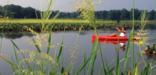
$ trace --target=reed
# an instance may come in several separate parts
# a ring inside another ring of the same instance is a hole
[[[81,25],[81,26],[79,30],[80,33],[84,25],[89,24],[89,26],[93,27],[94,31],[94,35],[95,33],[98,37],[97,25],[96,24],[105,22],[103,21],[96,22],[98,21],[95,18],[94,14],[95,9],[93,0],[83,0],[81,4],[82,4],[80,8],[81,16],[84,20],[65,20],[67,21],[61,20],[57,20],[56,17],[60,14],[58,13],[52,20],[48,18],[52,13],[50,11],[53,5],[53,0],[48,0],[48,6],[46,10],[41,13],[42,19],[38,19],[34,20],[35,19],[23,20],[19,21],[12,19],[14,20],[0,21],[0,22],[7,23],[12,23],[16,22],[21,23],[30,23],[30,22],[34,23],[38,22],[41,26],[41,32],[45,32],[49,33],[44,35],[46,36],[41,36],[40,33],[36,32],[33,28],[29,27],[26,26],[26,29],[36,36],[32,38],[33,45],[37,49],[33,50],[21,50],[15,42],[11,40],[13,47],[15,58],[15,60],[11,60],[1,55],[0,54],[0,59],[4,61],[11,66],[12,70],[15,75],[82,75],[80,74],[89,75],[96,75],[95,72],[95,63],[99,54],[101,61],[102,64],[98,64],[102,66],[102,68],[100,74],[101,75],[122,75],[120,74],[127,75],[150,75],[152,70],[156,67],[151,64],[152,63],[146,63],[144,60],[144,68],[140,70],[139,65],[139,64],[143,62],[139,61],[137,63],[134,55],[136,51],[134,49],[134,41],[131,40],[134,38],[135,27],[135,23],[136,23],[134,19],[135,15],[134,8],[132,12],[132,21],[129,22],[132,23],[132,28],[129,37],[130,38],[128,41],[124,57],[120,59],[119,49],[115,49],[116,53],[116,57],[113,65],[107,62],[104,58],[102,50],[101,45],[98,41],[98,39],[96,39],[91,48],[89,56],[86,55],[88,54],[84,52],[83,56],[83,60],[79,66],[76,70],[77,71],[72,72],[72,69],[68,70],[67,71],[67,67],[63,67],[61,63],[63,63],[61,60],[64,49],[64,40],[61,41],[61,45],[59,47],[58,54],[57,52],[53,55],[51,55],[52,48],[50,47],[53,45],[52,40],[52,34],[49,30],[53,29],[53,25],[51,27],[49,23],[61,22],[62,23],[70,22],[68,23],[77,23]],[[136,21],[141,23],[141,32],[143,32],[146,24],[147,23],[146,18],[146,11],[143,11],[142,14],[141,21]],[[139,47],[141,58],[143,58],[143,56],[141,53],[141,49],[142,45],[140,42]],[[133,9],[134,7],[135,9],[135,0],[133,0]],[[46,45],[46,51],[42,49],[44,48],[42,47]],[[106,21],[109,23],[115,23],[112,21]],[[124,66],[121,66],[122,61],[124,64]],[[125,68],[122,72],[121,68]],[[130,54],[131,49],[132,50],[132,54]],[[22,58],[18,57],[22,55]],[[44,43],[46,41],[47,45]],[[132,64],[132,66],[127,66]],[[132,62],[131,63],[127,63],[130,62]]]

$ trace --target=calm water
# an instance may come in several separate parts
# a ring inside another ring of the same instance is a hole
[[[86,53],[88,57],[89,56],[92,46],[91,36],[93,35],[93,31],[87,31],[83,33],[81,33],[72,31],[70,32],[56,32],[52,33],[52,40],[53,46],[51,49],[51,54],[53,55],[57,52],[62,40],[64,41],[64,47],[62,57],[63,57],[62,60],[64,67],[69,67],[67,66],[73,65],[73,69],[75,70],[82,61],[82,58],[85,52]],[[32,38],[34,37],[32,34],[28,33],[0,33],[0,41],[1,47],[0,54],[3,55],[4,55],[10,59],[14,59],[14,55],[13,48],[12,44],[10,40],[12,40],[17,44],[20,49],[25,50],[36,50],[36,49],[32,43]],[[110,64],[114,64],[116,56],[116,50],[119,50],[120,54],[120,58],[122,58],[124,55],[125,51],[122,49],[120,49],[120,45],[119,44],[105,43],[101,43],[102,52],[104,60]],[[147,30],[148,36],[149,37],[146,43],[143,44],[142,51],[145,47],[145,45],[149,44],[156,43],[156,30]],[[11,75],[12,72],[11,71],[9,66],[4,61],[0,60],[0,73],[3,75]],[[95,64],[96,72],[95,72],[97,75],[102,67],[101,59],[100,54],[98,54],[97,59]],[[135,58],[138,62],[138,60],[142,61],[142,60],[138,55],[139,46],[137,44],[134,44],[135,56]],[[113,33],[113,31],[105,31],[99,30],[99,33],[103,35],[107,35],[111,33]],[[146,62],[147,61],[151,62],[156,62],[154,58],[151,58],[144,56]],[[41,49],[45,50],[46,48],[46,43],[43,42],[45,46]],[[42,33],[39,35],[43,36],[47,33]],[[132,53],[132,50],[131,51]]]

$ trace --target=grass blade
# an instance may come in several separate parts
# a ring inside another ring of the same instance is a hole
[[[17,62],[18,64],[19,60],[16,49],[14,48],[16,48],[13,44],[13,48],[15,56]]]
[[[93,45],[91,52],[90,56],[91,54],[90,58],[89,65],[89,74],[92,75],[93,75],[93,70],[94,72],[93,68],[94,70],[94,64],[97,56],[98,50],[98,38],[96,38],[96,40]]]
[[[136,64],[135,68],[134,75],[140,75],[138,70],[138,66]]]
[[[105,64],[103,58],[101,46],[99,43],[100,55],[101,57],[103,70],[105,75],[109,72],[108,71],[107,69],[108,69]]]
[[[98,40],[96,39],[92,47],[91,54],[89,55],[91,55],[87,60],[85,57],[86,61],[82,63],[78,71],[77,70],[77,75],[79,75],[80,72],[86,67],[89,62],[90,64],[89,63],[90,66],[91,72],[90,70],[91,73],[93,69],[93,66],[91,68],[91,64],[92,66],[94,64],[96,56],[95,54],[97,53],[95,51],[97,50]]]
[[[32,40],[34,44],[36,49],[37,49],[38,52],[41,52],[41,50],[35,39],[33,38]]]
[[[83,62],[80,67],[78,71],[77,70],[77,75],[79,75],[79,74],[87,65],[90,60],[90,58],[89,58]]]
[[[142,75],[150,75],[150,66],[151,68],[150,64],[147,64],[142,72]]]
[[[47,54],[49,54],[51,46],[51,32],[49,32],[48,45],[47,50]]]
[[[62,45],[64,44],[63,41],[63,39],[61,43],[61,44],[58,55],[57,54],[57,59],[56,59],[59,64],[60,59],[63,49],[64,46]]]
[[[116,64],[116,75],[120,75],[120,62],[119,55],[119,51],[115,52],[117,53]]]
[[[12,70],[15,70],[16,66],[17,65],[13,62],[4,57],[0,55],[0,59],[2,59],[3,60],[11,66]]]
[[[15,48],[19,51],[20,51],[20,49],[12,39],[11,41],[12,43]]]

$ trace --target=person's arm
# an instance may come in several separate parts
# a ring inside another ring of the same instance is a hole
[[[118,26],[116,29],[118,32],[121,32],[121,28],[120,30]]]

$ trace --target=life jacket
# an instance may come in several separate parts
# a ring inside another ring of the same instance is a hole
[[[123,36],[122,37],[127,35],[123,32],[121,32],[119,36]]]

